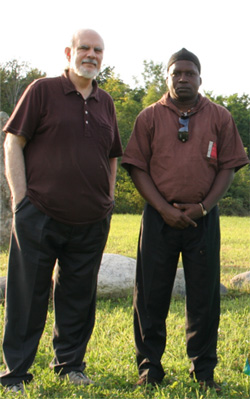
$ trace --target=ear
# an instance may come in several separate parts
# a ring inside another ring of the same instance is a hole
[[[65,54],[68,61],[70,61],[71,57],[71,48],[70,47],[66,47],[65,50]]]
[[[202,85],[202,78],[200,76],[200,85]]]

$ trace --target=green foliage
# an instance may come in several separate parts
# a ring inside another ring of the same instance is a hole
[[[37,69],[30,68],[29,64],[25,62],[20,62],[15,59],[0,65],[0,81],[1,99],[0,110],[5,112],[10,115],[19,99],[26,88],[33,80],[46,76],[46,74],[41,72]]]
[[[141,97],[141,90],[138,91],[138,89],[132,90],[124,83],[119,78],[115,77],[114,73],[110,73],[106,79],[102,79],[100,87],[108,92],[112,97],[115,105],[119,130],[120,132],[123,148],[125,148],[129,139],[133,126],[135,120],[138,113],[142,110]]]
[[[115,208],[114,212],[120,214],[126,213],[133,214],[139,214],[143,211],[144,201],[138,192],[133,183],[127,172],[120,165],[118,168],[116,188],[115,195]]]
[[[155,65],[153,61],[148,62],[144,60],[144,72],[142,73],[143,79],[144,77],[145,94],[142,100],[143,108],[145,108],[150,105],[159,100],[167,90],[166,81],[166,68],[164,64],[160,63]]]
[[[116,109],[118,122],[119,131],[121,132],[121,137],[123,148],[125,148],[127,144],[132,131],[133,127],[136,117],[142,109],[142,104],[134,99],[134,95],[133,91],[129,91],[123,99],[123,101],[119,103],[115,102]]]
[[[166,82],[165,84],[166,78],[166,67],[163,63],[157,64],[155,64],[152,60],[148,62],[145,59],[143,63],[144,67],[144,71],[142,73],[142,77],[143,75],[145,89],[148,90],[150,86],[154,85],[154,86],[159,88],[164,87],[166,92]]]
[[[239,170],[235,175],[234,180],[231,186],[226,194],[219,204],[220,206],[220,210],[221,214],[226,215],[233,215],[244,216],[250,214],[250,166],[248,165]]]
[[[236,215],[243,216],[247,214],[246,210],[244,208],[242,199],[238,198],[226,197],[221,200],[219,204],[220,209],[220,213],[223,215],[229,215],[227,216]]]
[[[104,85],[110,79],[114,77],[114,67],[106,66],[101,70],[96,79],[100,87]]]
[[[156,102],[161,99],[161,98],[166,91],[166,84],[165,86],[159,87],[154,84],[153,84],[149,86],[147,93],[143,98],[142,102],[143,106],[143,108],[145,108],[150,105]]]

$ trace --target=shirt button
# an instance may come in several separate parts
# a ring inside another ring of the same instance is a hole
[[[86,125],[87,124],[90,122],[86,121]]]
[[[85,111],[85,114],[88,114],[88,111]]]

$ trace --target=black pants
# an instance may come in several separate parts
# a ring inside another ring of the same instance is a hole
[[[139,375],[148,375],[161,381],[164,376],[164,372],[161,362],[166,343],[166,319],[168,314],[173,286],[180,253],[182,254],[186,285],[186,330],[187,352],[192,364],[190,374],[194,374],[198,380],[205,380],[213,378],[213,371],[217,363],[216,349],[220,310],[220,234],[218,210],[216,206],[206,217],[197,220],[198,227],[189,227],[183,230],[176,230],[165,224],[161,217],[154,208],[146,204],[144,211],[138,248],[136,279],[134,298],[134,326],[137,362],[139,370]]]
[[[8,385],[22,381],[29,382],[33,376],[27,372],[33,362],[46,319],[53,269],[58,258],[58,268],[54,283],[54,297],[55,323],[53,341],[55,356],[51,366],[56,372],[65,373],[73,370],[78,371],[83,370],[85,366],[83,360],[87,345],[94,326],[97,278],[102,255],[109,231],[110,215],[102,221],[92,224],[77,226],[65,225],[54,220],[42,213],[25,198],[20,204],[15,214],[10,248],[6,298],[6,319],[3,346],[4,359],[7,369],[5,373],[1,375],[1,384]]]

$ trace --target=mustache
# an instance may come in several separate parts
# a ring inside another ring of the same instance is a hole
[[[90,63],[96,66],[97,66],[97,61],[95,60],[91,60],[93,59],[85,58],[87,59],[83,59],[81,63],[82,64],[86,63]]]

